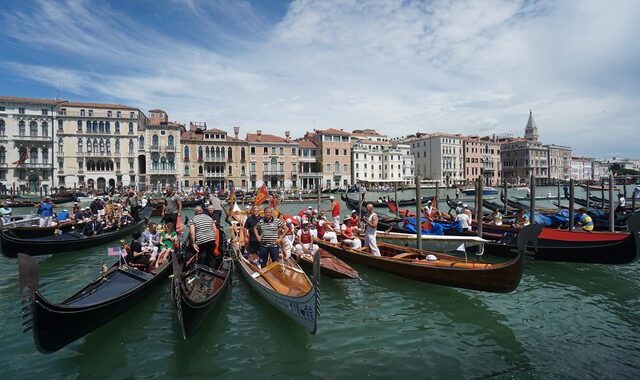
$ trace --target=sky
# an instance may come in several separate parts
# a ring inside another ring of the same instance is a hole
[[[419,132],[443,132],[486,135],[497,134],[522,135],[531,109],[543,142],[572,146],[575,155],[640,157],[635,143],[640,125],[640,0],[480,0],[460,1],[326,0],[322,1],[168,0],[107,1],[77,0],[0,0],[0,36],[4,44],[0,52],[0,95],[59,98],[76,101],[117,102],[147,110],[160,107],[168,112],[171,119],[179,122],[200,121],[229,132],[237,125],[243,134],[257,130],[282,136],[287,129],[296,138],[313,129],[340,128],[347,130],[370,128],[393,137]]]

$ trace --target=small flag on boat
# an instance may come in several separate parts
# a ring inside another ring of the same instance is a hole
[[[120,247],[111,247],[109,248],[108,249],[108,256],[122,256],[122,257],[126,256],[126,250],[125,250]]]
[[[463,243],[455,250],[461,252],[465,252],[466,254],[466,245],[467,244]]]

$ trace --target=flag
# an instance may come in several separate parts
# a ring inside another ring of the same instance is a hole
[[[267,184],[263,184],[258,191],[254,200],[253,205],[256,206],[260,205],[262,203],[267,199],[268,195],[268,191],[266,185]]]
[[[28,158],[28,154],[27,149],[26,147],[21,147],[19,150],[19,160],[16,161],[11,164],[13,164],[17,166],[20,166],[24,164]]]
[[[120,256],[124,257],[127,255],[126,250],[125,250],[120,247],[111,247],[109,248],[108,249],[108,256]]]

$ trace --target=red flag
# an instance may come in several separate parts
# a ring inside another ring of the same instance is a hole
[[[107,253],[108,251],[108,256],[123,256],[123,257],[127,255],[126,250],[125,250],[120,247],[109,247]]]
[[[260,205],[262,203],[267,199],[268,195],[268,191],[266,185],[267,184],[263,184],[258,191],[254,200],[253,205],[256,206]]]
[[[387,201],[387,205],[391,213],[395,214],[398,210],[398,208],[397,204],[393,201]]]

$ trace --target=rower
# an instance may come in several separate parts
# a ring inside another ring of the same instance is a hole
[[[283,241],[283,251],[285,258],[289,258],[294,248],[295,238],[295,227],[291,218],[287,218],[285,224],[285,228],[286,232]]]
[[[341,207],[339,201],[335,199],[335,198],[332,194],[329,198],[329,199],[331,203],[331,213],[333,221],[334,227],[336,230],[340,229],[340,217]]]
[[[321,216],[316,224],[317,234],[318,238],[323,240],[327,240],[334,244],[338,242],[337,238],[337,234],[334,230],[331,224],[329,223]]]
[[[577,221],[577,225],[583,228],[582,229],[582,230],[587,231],[593,231],[594,225],[592,218],[586,212],[586,208],[583,207],[578,210],[578,214],[579,220]]]
[[[351,219],[346,219],[342,227],[342,235],[344,238],[342,241],[342,245],[348,248],[357,249],[361,248],[361,242],[359,238],[355,234],[353,229],[357,230],[357,226],[353,226]]]
[[[368,247],[371,253],[376,256],[381,256],[380,252],[377,246],[376,235],[378,223],[378,217],[374,210],[373,204],[369,203],[367,206],[368,215],[364,220],[365,225],[366,223],[365,234],[365,246]]]
[[[357,227],[359,224],[359,218],[358,214],[356,210],[352,210],[350,219],[352,228],[353,227]]]
[[[11,208],[6,206],[6,203],[3,203],[1,208],[0,206],[0,217],[2,218],[3,222],[4,223],[10,222],[9,221],[9,217],[10,217],[12,213],[12,209]]]
[[[51,226],[53,215],[53,208],[56,206],[51,202],[51,198],[47,195],[42,202],[37,205],[37,212],[40,218],[39,225],[41,227],[47,227]]]
[[[462,230],[471,231],[472,227],[472,219],[470,215],[466,211],[470,209],[465,208],[461,211],[463,212],[458,213],[455,219],[456,221],[460,223]]]
[[[524,209],[519,209],[517,217],[516,226],[523,227],[524,227],[530,224],[530,220],[528,215],[526,214]]]
[[[502,225],[503,217],[498,208],[496,208],[493,213],[492,216],[492,221],[495,225],[499,226]]]
[[[618,204],[615,211],[618,214],[625,214],[626,212],[626,200],[623,194],[619,192],[618,197]]]
[[[302,221],[302,228],[297,232],[296,237],[296,244],[294,250],[297,255],[301,255],[305,253],[311,253],[313,256],[319,249],[318,245],[312,243],[313,241],[313,237],[316,237],[316,231],[309,228],[309,221]]]

